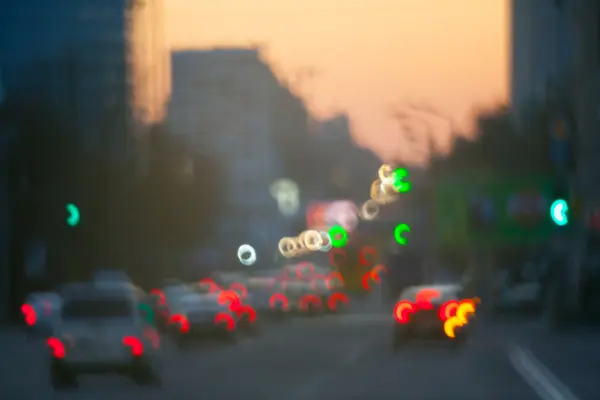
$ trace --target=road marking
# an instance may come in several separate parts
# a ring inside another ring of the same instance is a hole
[[[514,368],[529,385],[538,395],[542,400],[578,400],[568,387],[563,383],[540,361],[534,356],[530,350],[522,348],[518,346],[515,346],[509,350],[508,356]]]

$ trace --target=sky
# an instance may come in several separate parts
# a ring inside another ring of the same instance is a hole
[[[449,136],[449,119],[462,130],[469,131],[475,110],[506,102],[508,86],[508,0],[200,0],[167,0],[166,19],[168,40],[172,49],[230,46],[266,45],[268,59],[273,63],[278,74],[292,81],[315,115],[322,117],[338,112],[347,112],[351,118],[354,137],[357,143],[374,151],[385,160],[420,161],[420,153],[402,139],[400,126],[390,115],[392,110],[408,102],[424,103],[437,109],[444,118],[428,117],[441,141]],[[308,68],[316,71],[311,78],[297,79]]]

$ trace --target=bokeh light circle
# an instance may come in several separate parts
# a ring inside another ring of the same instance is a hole
[[[384,164],[379,168],[378,173],[378,177],[380,181],[384,182],[389,179],[393,177],[394,171],[393,167],[387,164]]]
[[[333,247],[338,248],[342,247],[346,245],[348,240],[348,235],[346,231],[342,226],[336,225],[337,226],[332,226],[329,230],[328,234],[331,239],[331,243]]]
[[[304,246],[311,251],[318,251],[323,245],[324,240],[319,231],[314,230],[310,230],[303,232],[303,237],[302,235]]]
[[[361,249],[359,253],[359,261],[361,265],[370,267],[375,264],[376,259],[377,257],[377,253],[376,251],[373,247],[367,246]]]
[[[347,255],[344,249],[340,248],[336,248],[329,252],[329,257],[330,263],[334,266],[339,266],[345,262],[347,258]]]
[[[403,235],[406,233],[410,233],[411,232],[410,227],[406,224],[402,223],[397,225],[394,231],[394,236],[397,242],[401,245],[406,245],[408,241]]]
[[[333,247],[331,238],[328,232],[323,231],[319,231],[319,233],[323,239],[322,244],[318,249],[322,252],[326,252],[330,251]]]
[[[288,258],[294,257],[299,250],[297,242],[294,238],[289,237],[285,237],[280,240],[278,246],[280,254],[285,257]]]
[[[369,221],[374,219],[378,216],[380,209],[379,204],[373,200],[367,200],[361,207],[359,212],[359,216],[364,220],[365,220]]]
[[[247,244],[242,244],[244,245],[239,246],[237,253],[238,260],[244,265],[248,266],[252,265],[256,262],[257,258],[256,251],[252,246]]]
[[[411,191],[411,183],[405,180],[409,175],[409,171],[405,168],[396,168],[393,173],[393,186],[396,191],[400,193],[405,193]]]
[[[378,179],[372,182],[370,193],[370,199],[378,204],[382,205],[391,203],[397,200],[397,193],[391,194],[386,192],[382,186],[382,182]]]

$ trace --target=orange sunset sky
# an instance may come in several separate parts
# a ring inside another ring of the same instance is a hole
[[[208,0],[167,0],[166,20],[169,43],[173,49],[221,46],[241,46],[264,42],[268,47],[268,57],[276,66],[278,73],[292,79],[302,67],[313,67],[317,72],[312,79],[306,79],[297,87],[316,115],[325,116],[337,111],[346,111],[352,119],[355,140],[361,145],[372,149],[384,159],[398,156],[407,161],[416,161],[405,143],[396,139],[400,128],[389,116],[390,106],[407,101],[426,101],[467,130],[475,109],[504,102],[507,95],[508,57],[508,0]],[[447,135],[447,125],[442,122],[436,124],[440,136]]]

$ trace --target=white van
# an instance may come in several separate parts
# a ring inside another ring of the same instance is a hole
[[[63,300],[61,308],[52,330],[52,334],[47,342],[51,352],[50,371],[51,384],[55,389],[59,389],[77,386],[77,376],[81,374],[108,373],[117,373],[130,375],[136,383],[142,385],[160,385],[159,363],[160,339],[158,332],[148,316],[149,307],[144,305],[145,293],[133,286],[101,284],[90,284],[70,285],[62,295]]]

